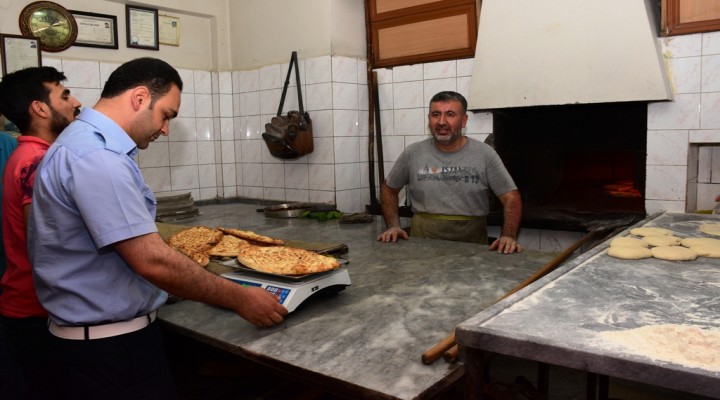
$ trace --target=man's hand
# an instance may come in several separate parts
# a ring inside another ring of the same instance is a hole
[[[287,309],[279,303],[277,298],[262,288],[256,287],[244,287],[245,295],[236,312],[243,318],[258,327],[269,327],[282,322],[288,313]]]
[[[522,252],[522,248],[518,242],[514,239],[508,236],[502,236],[497,239],[489,246],[489,250],[493,251],[497,249],[498,253],[509,254],[517,252],[518,253]]]
[[[396,242],[399,236],[404,239],[407,240],[409,237],[406,231],[399,227],[394,226],[389,228],[377,237],[377,240],[387,243],[388,242]]]

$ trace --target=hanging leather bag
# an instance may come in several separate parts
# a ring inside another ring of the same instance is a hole
[[[314,150],[312,128],[312,122],[308,113],[304,111],[301,88],[298,64],[297,53],[293,51],[278,110],[277,115],[271,119],[270,123],[265,124],[265,132],[261,134],[272,156],[283,159],[295,159],[310,153]],[[293,66],[295,66],[295,72],[298,96],[299,111],[290,111],[284,115],[282,114],[285,98],[289,84]]]

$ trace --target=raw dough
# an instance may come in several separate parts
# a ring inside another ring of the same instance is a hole
[[[659,259],[675,261],[688,261],[695,260],[698,256],[698,254],[690,249],[680,246],[658,246],[651,249],[653,257]]]
[[[629,237],[617,237],[611,240],[610,247],[642,247],[647,248],[649,244],[640,239]]]
[[[712,238],[707,238],[694,237],[690,238],[685,238],[681,240],[681,244],[686,247],[691,247],[701,245],[716,245],[720,246],[720,240]]]
[[[701,232],[715,236],[720,236],[720,224],[703,224],[699,226],[700,233]]]
[[[681,240],[680,238],[672,235],[650,235],[645,237],[641,240],[652,246],[676,246],[680,244]]]
[[[703,257],[716,258],[720,258],[720,245],[706,244],[702,244],[690,247],[691,250],[696,252],[699,256]]]
[[[649,258],[653,255],[651,250],[645,247],[629,246],[618,246],[614,247],[610,247],[608,250],[608,255],[616,258],[629,260],[633,260]]]
[[[669,235],[673,232],[667,229],[656,227],[641,227],[637,228],[631,229],[630,234],[637,236],[642,236]]]
[[[622,346],[630,352],[648,357],[654,360],[660,360],[694,368],[713,371],[720,371],[720,329],[705,329],[699,326],[666,324],[664,325],[651,325],[623,331],[611,331],[601,332],[600,336],[606,341]]]

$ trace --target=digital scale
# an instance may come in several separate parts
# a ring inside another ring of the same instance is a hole
[[[287,308],[288,312],[292,312],[307,299],[319,293],[328,294],[336,293],[351,285],[349,274],[346,268],[341,268],[326,272],[296,276],[271,274],[253,270],[237,263],[235,259],[221,263],[237,270],[222,274],[221,276],[239,284],[252,287],[260,287],[277,296],[281,304]]]

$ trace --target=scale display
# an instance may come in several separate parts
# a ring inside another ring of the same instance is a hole
[[[265,275],[259,275],[248,272],[235,271],[222,274],[221,276],[232,281],[245,286],[263,288],[272,294],[278,297],[279,302],[288,309],[289,312],[293,312],[299,305],[310,297],[326,289],[330,288],[337,291],[342,290],[351,284],[348,272],[344,267],[333,271],[317,274],[309,275],[305,278],[301,280],[286,280],[280,277],[276,278]]]

